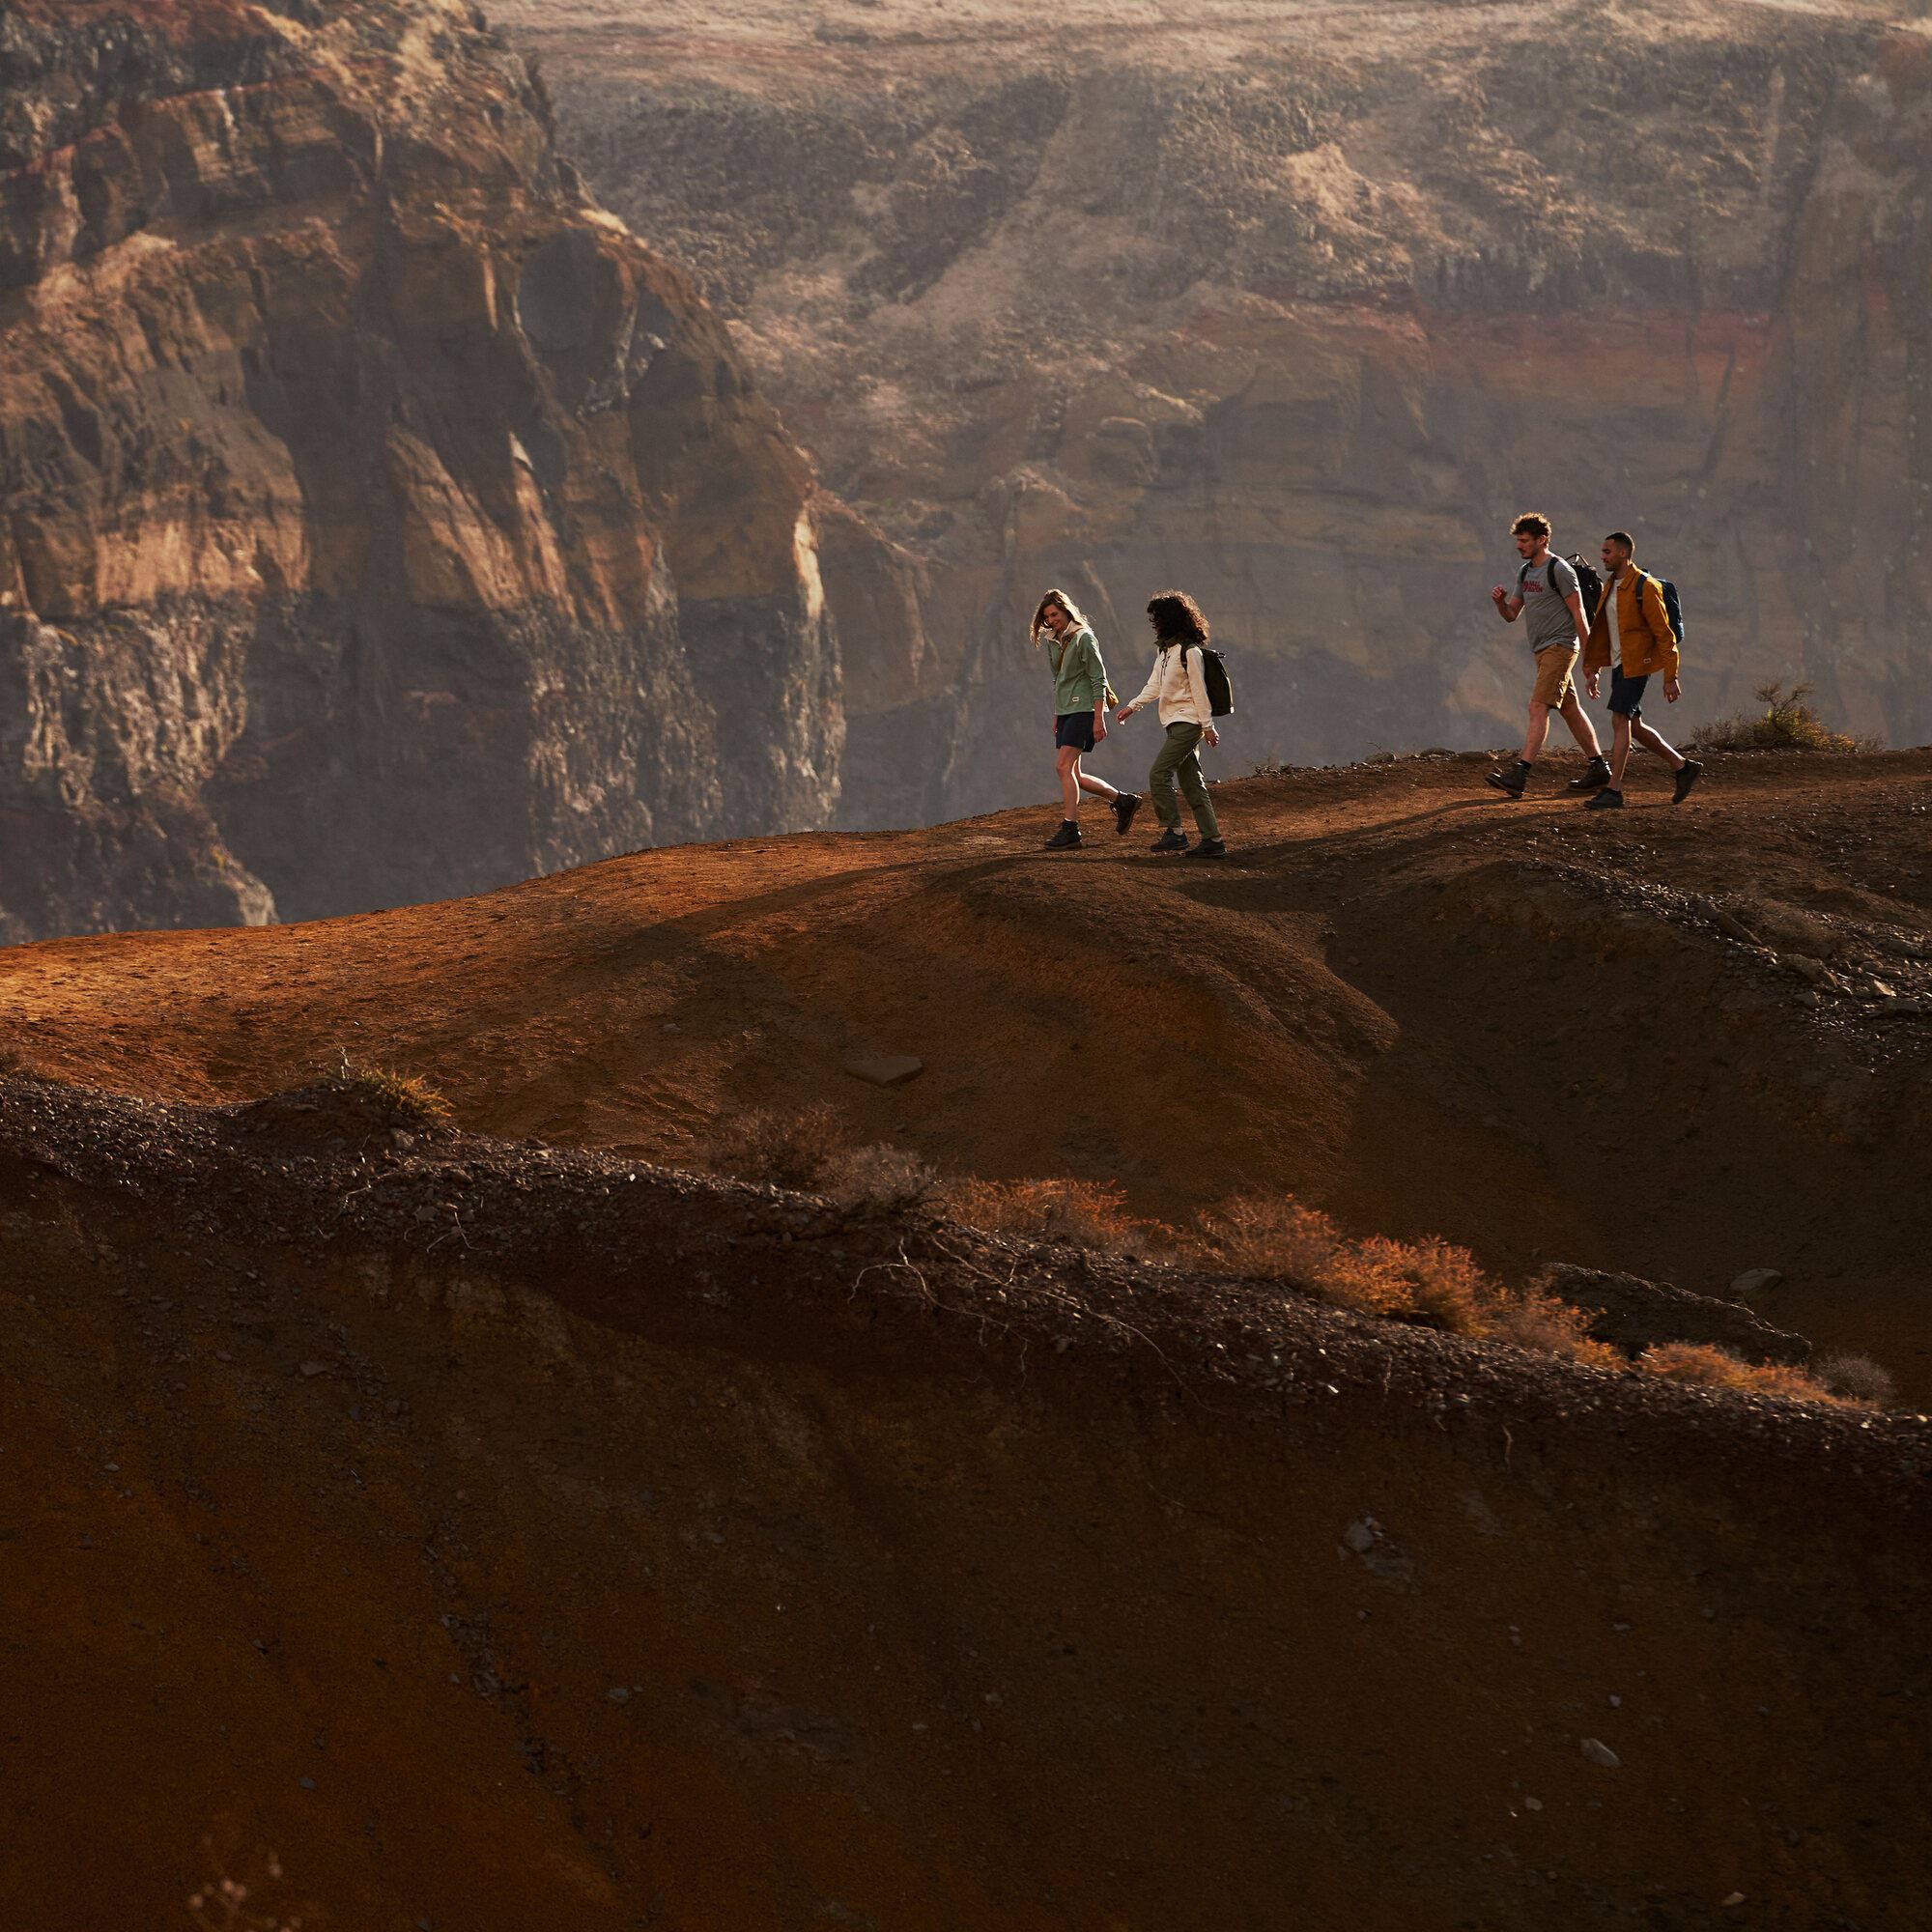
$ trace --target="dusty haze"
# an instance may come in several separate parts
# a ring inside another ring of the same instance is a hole
[[[1065,581],[1097,611],[1120,686],[1141,670],[1146,594],[1173,580],[1196,591],[1235,653],[1241,707],[1223,762],[1347,758],[1376,748],[1502,743],[1519,728],[1526,651],[1491,615],[1483,593],[1509,566],[1506,520],[1528,504],[1550,511],[1565,550],[1630,526],[1643,559],[1683,585],[1690,630],[1682,722],[1736,709],[1762,678],[1808,679],[1837,724],[1909,745],[1932,735],[1927,568],[1920,550],[1932,468],[1923,423],[1931,40],[1919,6],[1077,6],[1038,16],[1003,5],[508,3],[497,14],[544,60],[567,144],[607,200],[694,270],[825,480],[902,545],[921,587],[917,668],[908,671],[901,600],[844,614],[847,819],[889,821],[1010,802],[1040,790],[1019,621],[1042,583]]]

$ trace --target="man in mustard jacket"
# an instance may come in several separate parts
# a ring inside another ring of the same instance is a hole
[[[1583,656],[1588,697],[1597,698],[1601,669],[1611,667],[1609,708],[1614,718],[1614,733],[1608,783],[1586,802],[1589,809],[1615,809],[1624,807],[1623,779],[1634,737],[1666,760],[1675,772],[1674,803],[1682,803],[1703,775],[1702,763],[1685,757],[1641,718],[1641,700],[1651,676],[1662,674],[1666,701],[1674,704],[1681,695],[1678,645],[1659,582],[1634,565],[1634,537],[1622,530],[1605,537],[1601,551],[1605,585]]]

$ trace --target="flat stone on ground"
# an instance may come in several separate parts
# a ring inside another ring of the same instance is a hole
[[[853,1055],[844,1061],[844,1069],[850,1074],[874,1086],[889,1087],[902,1085],[916,1077],[923,1070],[923,1061],[917,1056],[898,1054]]]

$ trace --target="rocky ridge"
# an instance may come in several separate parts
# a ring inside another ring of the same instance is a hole
[[[822,823],[836,810],[842,737],[839,657],[819,562],[821,532],[863,570],[877,539],[826,498],[692,285],[594,203],[554,146],[549,101],[520,56],[458,0],[171,0],[149,6],[16,0],[0,10],[0,940],[135,924],[212,924],[344,912],[479,888],[647,843]]]

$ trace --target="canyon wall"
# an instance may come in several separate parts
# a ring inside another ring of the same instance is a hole
[[[790,14],[757,0],[696,12],[610,0],[507,1],[501,15],[546,60],[567,142],[602,193],[692,267],[826,480],[900,546],[921,614],[918,667],[885,663],[848,695],[847,816],[931,817],[1041,795],[1044,672],[1026,656],[1023,622],[1045,583],[1063,582],[1095,613],[1119,688],[1137,690],[1148,655],[1142,604],[1170,582],[1196,592],[1229,652],[1239,703],[1222,766],[1354,757],[1372,750],[1509,743],[1520,729],[1529,654],[1486,598],[1515,566],[1506,523],[1525,506],[1548,510],[1566,551],[1631,527],[1643,560],[1681,584],[1690,627],[1679,727],[1749,706],[1761,681],[1809,682],[1830,723],[1905,746],[1932,738],[1932,418],[1928,411],[1932,39],[1917,6],[1575,5],[1554,9],[1230,6],[1205,22],[1179,9],[1073,5],[1048,28],[1001,4],[945,9],[895,0]],[[1095,762],[1124,778],[1146,749],[1130,736]],[[867,651],[865,611],[854,610],[847,648]]]
[[[878,538],[820,493],[693,286],[591,201],[554,146],[549,103],[522,59],[457,0],[169,0],[164,6],[18,0],[0,13],[0,940],[123,925],[264,922],[440,896],[654,842],[822,824],[836,810],[842,733],[839,663],[817,554],[821,518],[835,525],[842,569],[877,575]]]

